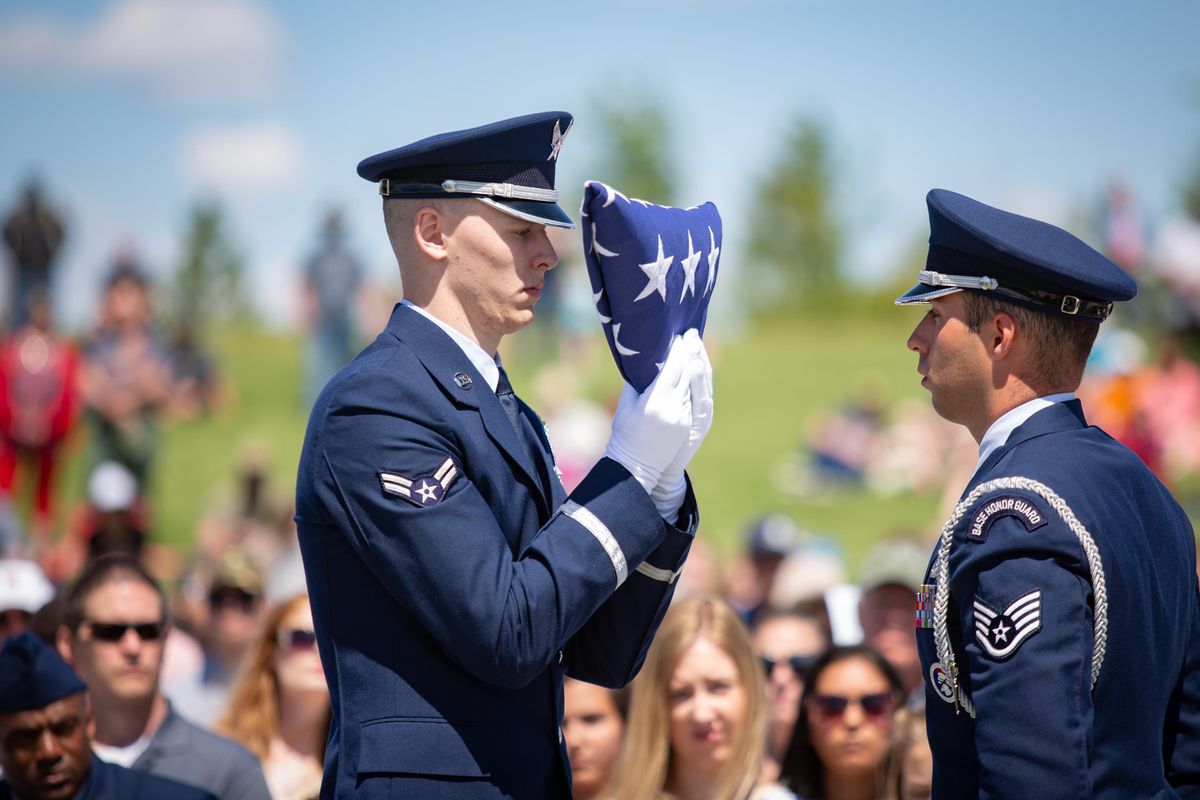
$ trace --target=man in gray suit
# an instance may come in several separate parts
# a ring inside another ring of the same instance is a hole
[[[156,582],[136,560],[120,554],[100,557],[84,570],[67,595],[65,623],[58,631],[57,644],[62,657],[74,667],[89,687],[95,718],[94,752],[104,760],[202,788],[225,800],[271,800],[258,759],[239,744],[200,728],[175,713],[158,687],[168,627],[165,597]]]

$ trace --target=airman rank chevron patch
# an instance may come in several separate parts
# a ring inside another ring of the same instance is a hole
[[[383,492],[403,498],[420,507],[432,506],[442,501],[458,474],[458,470],[451,458],[447,458],[434,474],[411,477],[392,472],[381,471],[377,472]]]
[[[1042,617],[1041,608],[1041,590],[1037,589],[1025,594],[1015,600],[1001,612],[993,609],[976,596],[973,606],[976,639],[986,654],[997,660],[1006,660],[1012,657],[1021,644],[1040,630]]]

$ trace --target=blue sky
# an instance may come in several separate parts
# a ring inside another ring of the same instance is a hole
[[[852,272],[863,281],[884,274],[925,227],[924,193],[934,185],[954,189],[995,204],[1070,225],[1116,174],[1131,182],[1152,222],[1174,211],[1184,168],[1200,155],[1200,63],[1195,44],[1200,4],[1170,1],[1149,6],[1115,2],[861,3],[752,0],[614,0],[604,3],[255,2],[251,0],[99,0],[55,3],[7,0],[0,12],[0,206],[9,207],[32,169],[72,223],[60,271],[60,311],[68,325],[84,324],[98,284],[119,244],[135,245],[150,270],[165,279],[174,267],[189,207],[199,198],[217,197],[225,206],[233,238],[247,258],[250,282],[270,318],[287,320],[297,267],[311,248],[318,219],[332,202],[345,208],[356,247],[381,281],[395,275],[373,188],[354,174],[358,159],[430,134],[540,110],[571,110],[578,119],[560,159],[560,186],[602,176],[586,168],[600,144],[587,116],[592,99],[607,92],[642,91],[663,99],[673,116],[683,203],[716,201],[726,222],[725,274],[737,277],[754,184],[770,166],[788,122],[802,112],[824,120],[835,137],[843,179],[838,197],[851,233]]]

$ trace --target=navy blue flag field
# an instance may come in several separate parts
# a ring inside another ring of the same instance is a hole
[[[657,205],[627,197],[606,184],[587,182],[581,210],[584,252],[594,300],[620,373],[639,393],[652,383],[662,366],[673,338],[694,327],[703,335],[709,303],[717,275],[722,237],[721,217],[712,202],[685,209]]]

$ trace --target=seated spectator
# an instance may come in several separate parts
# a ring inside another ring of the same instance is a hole
[[[240,550],[232,549],[226,552],[208,591],[201,618],[192,620],[193,631],[204,649],[205,657],[202,673],[167,685],[164,691],[182,715],[206,727],[211,727],[226,707],[229,695],[244,659],[253,648],[262,624],[264,609],[262,576]]]
[[[766,608],[780,567],[786,556],[801,542],[801,533],[795,522],[787,514],[773,513],[755,520],[748,528],[745,535],[744,559],[734,565],[729,572],[729,601],[740,613],[744,621],[752,626],[757,615]]]
[[[111,460],[119,462],[133,473],[139,485],[146,484],[150,464],[157,447],[157,418],[169,399],[170,381],[166,356],[151,330],[152,313],[149,302],[147,279],[128,256],[122,256],[109,278],[102,302],[100,325],[85,348],[82,388],[97,463]]]
[[[932,549],[912,537],[895,537],[878,542],[868,553],[862,568],[860,582],[862,594],[859,603],[859,617],[863,632],[863,641],[884,655],[900,677],[906,693],[923,695],[923,674],[917,649],[914,621],[916,594],[922,582]]]
[[[776,780],[796,722],[805,673],[816,659],[830,644],[829,635],[822,619],[815,614],[799,610],[772,610],[763,614],[753,632],[753,647],[765,668],[768,709],[767,742],[763,774],[767,780]]]
[[[34,615],[55,597],[55,589],[35,562],[29,560],[0,558],[0,643],[9,636],[15,636],[31,628]]]
[[[917,706],[903,709],[896,713],[894,745],[887,784],[888,790],[888,800],[930,800],[932,789],[932,757],[927,735],[923,703]]]
[[[652,798],[666,795],[679,800],[702,798],[747,798],[759,780],[765,737],[766,705],[762,669],[753,652],[749,634],[732,608],[717,599],[694,597],[677,602],[669,609],[633,686],[629,721],[613,794],[617,798]]]
[[[242,743],[260,757],[273,800],[306,800],[317,796],[321,788],[325,748],[331,720],[331,706],[317,646],[311,609],[307,595],[299,595],[276,606],[269,613],[247,656],[223,714],[217,724],[217,730]]]
[[[57,653],[29,631],[6,640],[0,653],[0,765],[5,779],[0,780],[0,798],[43,800],[128,798],[135,800],[216,800],[215,795],[175,781],[104,762],[93,754],[89,734],[92,718],[85,685]]]
[[[179,716],[158,689],[166,640],[171,633],[164,596],[156,582],[134,558],[124,555],[108,555],[91,563],[67,593],[65,624],[58,629],[58,650],[88,683],[95,723],[92,749],[106,761],[161,776],[204,789],[225,800],[270,800],[260,764],[250,753],[232,741],[203,730]]]
[[[796,726],[782,769],[783,782],[804,800],[879,800],[886,795],[885,783],[891,741],[893,713],[903,699],[903,689],[899,678],[888,662],[872,648],[865,646],[834,647],[820,657],[807,675]]]
[[[572,800],[602,800],[609,796],[609,787],[620,751],[628,705],[628,693],[626,689],[612,690],[568,677],[564,681],[564,712],[562,730],[572,771]]]

